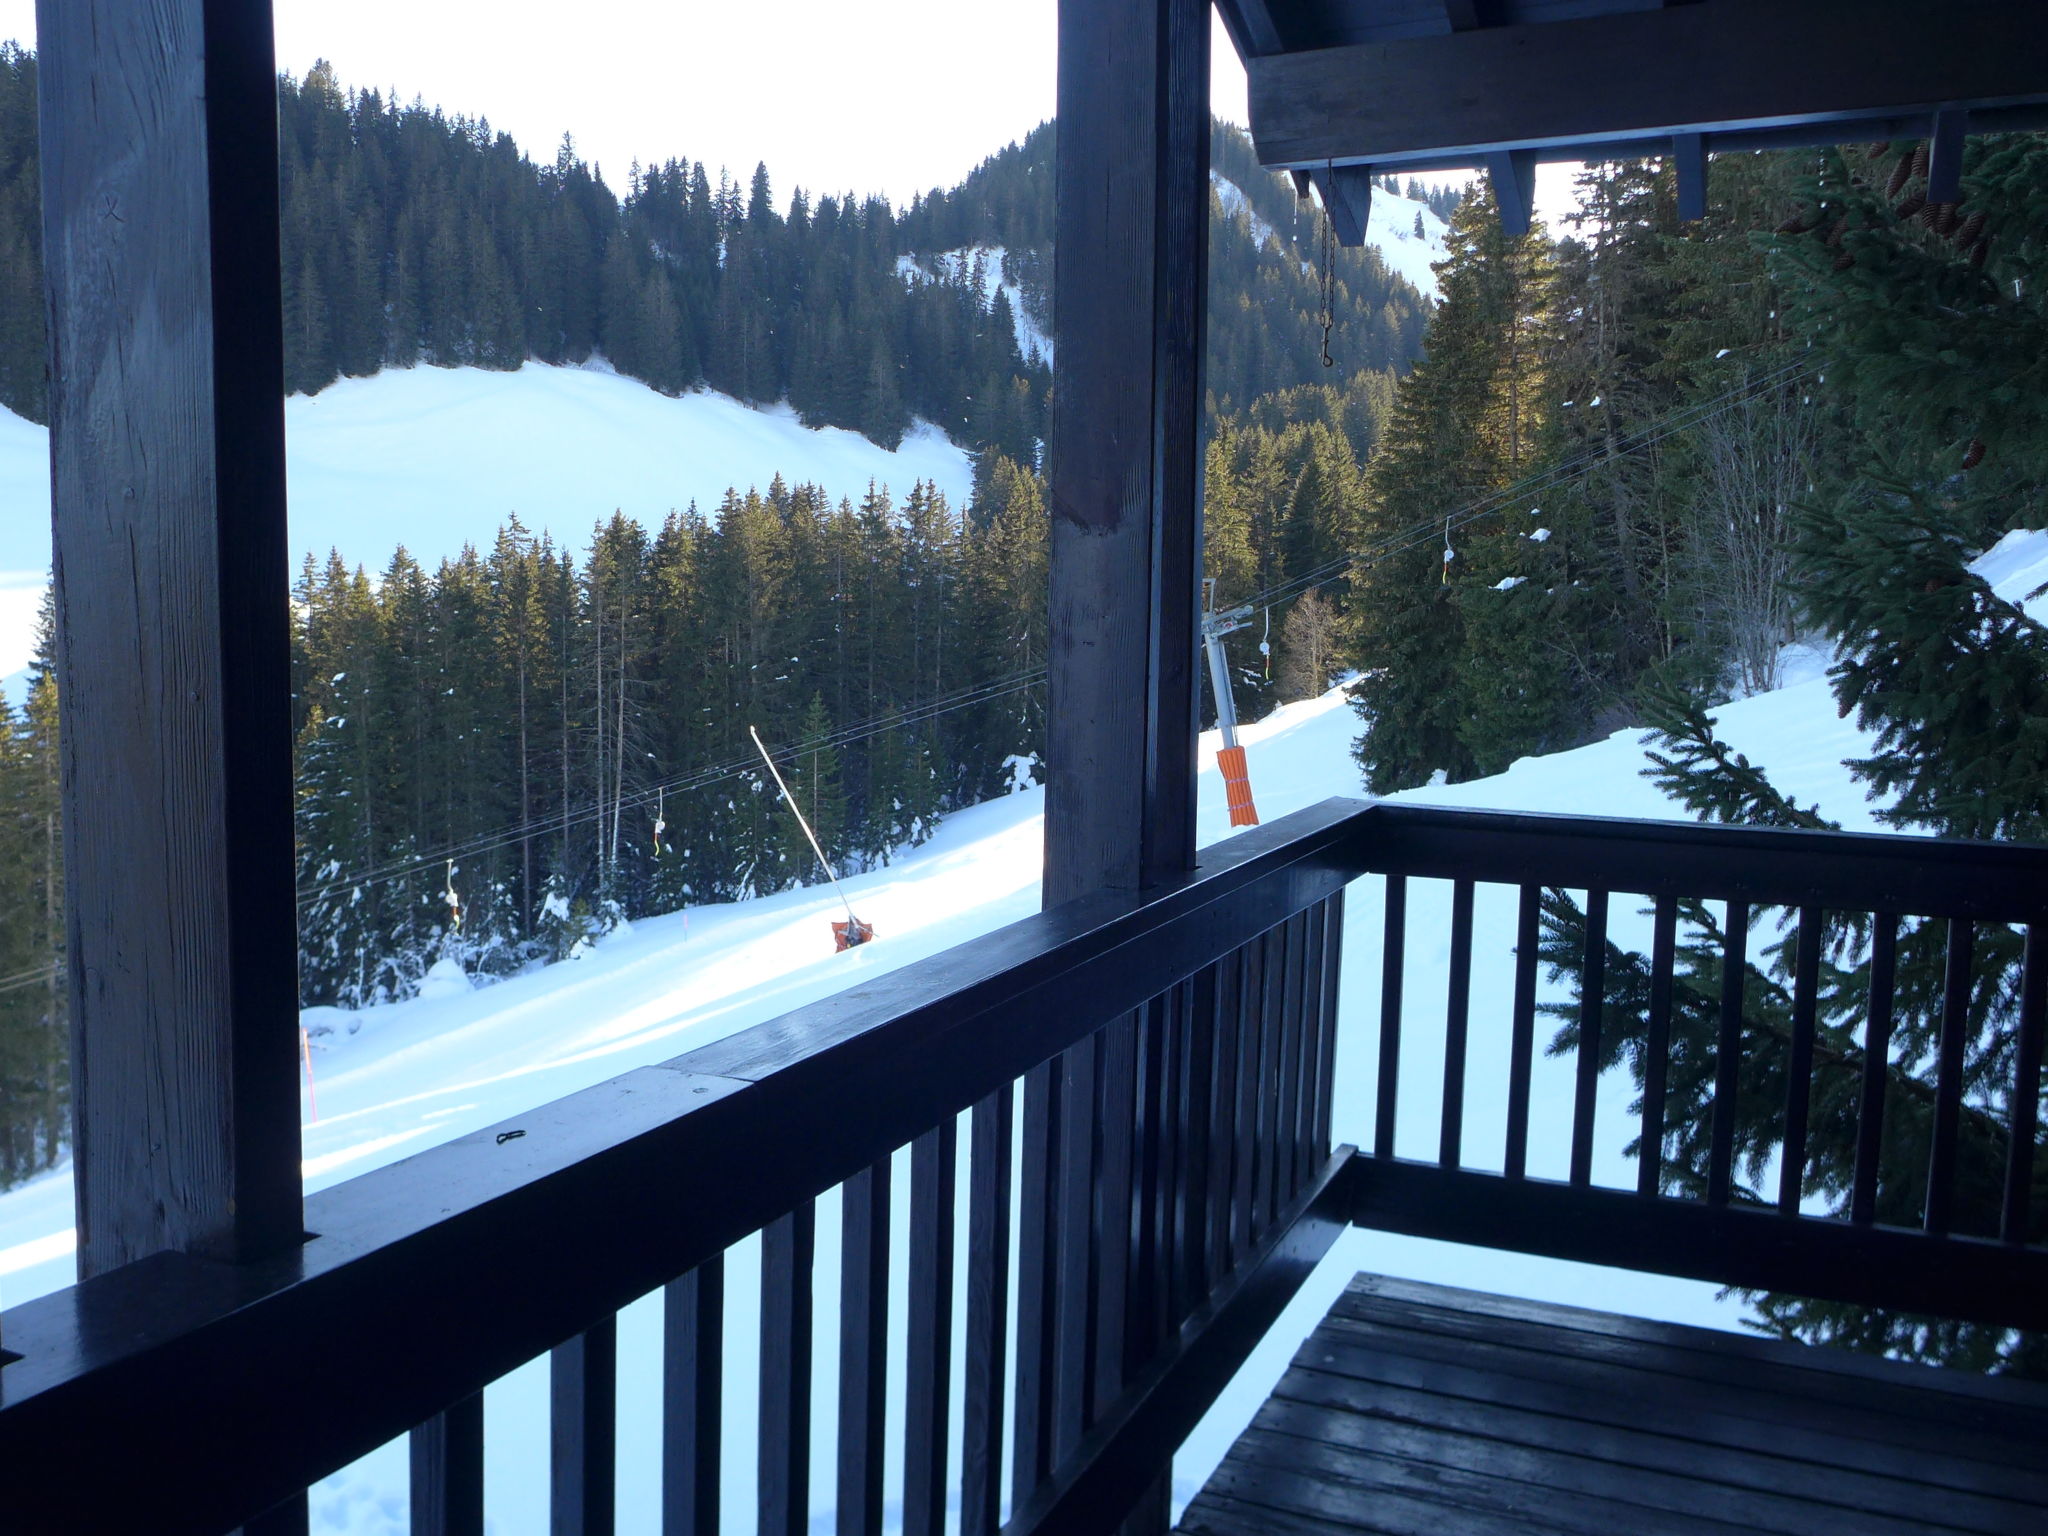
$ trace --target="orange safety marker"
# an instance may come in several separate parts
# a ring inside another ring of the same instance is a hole
[[[1237,721],[1224,637],[1248,624],[1251,612],[1249,605],[1219,612],[1214,607],[1215,584],[1213,579],[1205,583],[1207,607],[1202,622],[1202,638],[1208,661],[1220,740],[1218,763],[1225,784],[1230,826],[1255,826],[1260,824],[1249,781],[1246,753],[1236,738]],[[1269,655],[1268,646],[1262,641],[1261,650]]]
[[[1228,745],[1218,751],[1218,762],[1225,784],[1230,825],[1235,826],[1254,826],[1260,823],[1249,781],[1245,749],[1240,745]]]
[[[311,1123],[318,1123],[317,1101],[313,1070],[310,1053],[310,1037],[308,1031],[302,1026],[301,1030],[302,1052],[309,1102]]]

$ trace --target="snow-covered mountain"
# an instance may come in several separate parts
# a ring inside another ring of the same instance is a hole
[[[916,480],[932,481],[959,506],[972,488],[969,457],[935,428],[920,426],[893,452],[842,428],[807,429],[788,408],[755,408],[707,390],[672,398],[600,366],[573,368],[530,363],[515,372],[419,367],[342,381],[314,396],[293,396],[286,407],[290,520],[294,557],[338,547],[346,558],[379,570],[401,543],[428,568],[469,542],[484,544],[511,513],[579,549],[597,521],[619,510],[650,527],[693,501],[711,513],[728,487],[765,489],[773,477],[819,483],[835,496],[859,497],[872,479],[902,494]],[[47,430],[0,409],[0,685],[26,663],[50,555]]]
[[[1440,296],[1433,264],[1445,260],[1448,225],[1423,203],[1375,186],[1367,226],[1366,242],[1377,250],[1387,268],[1433,301]],[[1226,217],[1235,218],[1241,211],[1247,218],[1254,241],[1262,245],[1275,231],[1251,209],[1245,193],[1235,182],[1212,170],[1211,181]]]
[[[319,1117],[306,1097],[305,1182],[315,1190],[765,1020],[1026,916],[1038,907],[1043,796],[1034,787],[949,817],[933,840],[888,867],[845,882],[856,909],[879,929],[879,943],[835,955],[828,925],[839,908],[831,891],[817,888],[642,921],[609,936],[583,958],[475,991],[459,976],[411,1001],[354,1014],[309,1010]],[[1275,1383],[1299,1343],[1356,1269],[1499,1291],[1717,1327],[1738,1327],[1743,1305],[1709,1285],[1358,1231],[1340,1242],[1176,1461],[1176,1501],[1190,1497]],[[1790,655],[1785,685],[1718,710],[1719,733],[1792,796],[1855,830],[1876,829],[1874,811],[1843,762],[1870,749],[1854,722],[1838,717],[1817,656]],[[1521,760],[1493,779],[1406,791],[1404,802],[1688,820],[1649,780],[1638,729],[1572,751]],[[1506,1099],[1506,1021],[1511,1017],[1516,891],[1482,886],[1476,900],[1466,1155],[1475,1166],[1500,1166]],[[1338,690],[1243,728],[1253,790],[1267,820],[1359,788],[1350,750],[1358,722]],[[504,1536],[545,1530],[547,1377],[541,1361],[490,1388],[487,1469],[492,1528]],[[659,1301],[621,1314],[620,1527],[651,1530],[658,1497]],[[1379,971],[1379,904],[1368,880],[1348,911],[1340,1008],[1337,1140],[1367,1140]],[[71,1179],[63,1169],[0,1196],[0,1298],[17,1303],[72,1280]],[[755,1469],[750,1424],[758,1242],[748,1241],[729,1257],[726,1485],[731,1508],[750,1507]],[[406,1454],[401,1441],[320,1484],[311,1501],[315,1532],[403,1532]],[[1533,1066],[1530,1171],[1557,1178],[1567,1171],[1576,1069],[1571,1058],[1539,1054]],[[1423,1030],[1404,1049],[1400,1152],[1434,1156],[1442,1044]],[[2012,533],[1974,567],[2016,602],[2048,580],[2048,532]],[[1633,1186],[1627,1093],[1618,1086],[1599,1097],[1594,1182]],[[1202,742],[1198,834],[1205,847],[1231,835],[1212,734]],[[1447,970],[1418,937],[1406,981],[1413,1018],[1441,1017]],[[1412,935],[1447,933],[1450,892],[1442,882],[1416,882],[1409,893]],[[836,1295],[838,1206],[828,1195],[818,1209],[819,1295]],[[1650,917],[1617,902],[1610,933],[1621,945],[1646,946]],[[836,1310],[819,1307],[816,1359],[836,1359]],[[813,1487],[829,1498],[832,1431],[821,1424]],[[892,1323],[900,1349],[904,1320],[900,1293]]]

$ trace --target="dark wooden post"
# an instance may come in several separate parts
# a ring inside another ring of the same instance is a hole
[[[1060,0],[1059,27],[1055,331],[1058,366],[1050,439],[1052,553],[1045,901],[1050,905],[1103,888],[1139,889],[1193,867],[1197,633],[1200,554],[1199,471],[1207,276],[1209,8],[1203,0]]]
[[[275,74],[270,0],[38,0],[43,200],[51,353],[51,413],[80,1273],[89,1276],[165,1248],[251,1258],[301,1240],[294,889]]]

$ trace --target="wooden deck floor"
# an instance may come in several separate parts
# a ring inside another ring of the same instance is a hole
[[[1816,1536],[1920,1536],[1932,1532],[2048,1533],[2048,1389],[1780,1343],[1360,1274],[1296,1356],[1291,1369],[1179,1524],[1191,1536],[1328,1536],[1365,1531],[1392,1536],[1517,1536],[1531,1532],[1601,1533],[1605,1536],[1722,1536],[1763,1531]]]

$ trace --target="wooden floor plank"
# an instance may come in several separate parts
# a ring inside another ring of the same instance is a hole
[[[2048,1396],[2037,1384],[1989,1381],[1791,1344],[1361,1275],[1340,1298],[1179,1524],[1191,1536],[1726,1536],[1739,1532],[1786,1536],[2040,1536],[2048,1531]]]
[[[1372,1507],[1387,1494],[1403,1494],[1459,1510],[1522,1519],[1532,1531],[1570,1532],[1574,1536],[1701,1536],[1755,1536],[1754,1527],[1681,1512],[1666,1513],[1578,1491],[1537,1487],[1517,1478],[1321,1444],[1261,1429],[1255,1423],[1240,1440],[1254,1460],[1258,1476],[1225,1463],[1215,1476],[1220,1491],[1302,1513]]]
[[[1690,1470],[1674,1471],[1637,1462],[1577,1454],[1564,1446],[1530,1446],[1501,1437],[1492,1423],[1485,1433],[1369,1417],[1275,1397],[1253,1421],[1262,1430],[1292,1435],[1337,1452],[1356,1450],[1517,1481],[1553,1494],[1568,1491],[1649,1511],[1698,1514],[1760,1532],[1777,1532],[1784,1536],[1920,1536],[1929,1523],[1802,1497],[1790,1475],[1781,1489],[1722,1481],[1723,1456],[1695,1455]],[[1574,1425],[1568,1428],[1591,1433],[1592,1426]]]
[[[1993,1401],[2048,1429],[2048,1393],[2037,1383],[1957,1371],[1938,1370],[1843,1349],[1804,1348],[1788,1353],[1782,1341],[1754,1335],[1641,1318],[1580,1307],[1362,1273],[1346,1284],[1344,1296],[1416,1304],[1523,1320],[1576,1331],[1595,1333],[1783,1365],[1789,1355],[1806,1369],[1906,1386],[1923,1396],[1930,1392]]]
[[[1613,1422],[1641,1420],[1682,1424],[1710,1443],[1776,1448],[1825,1462],[1919,1479],[1933,1484],[2038,1503],[2048,1501],[2048,1471],[1993,1435],[1837,1404],[1818,1409],[1734,1383],[1691,1380],[1658,1373],[1652,1363],[1621,1364],[1532,1350],[1482,1339],[1443,1336],[1332,1317],[1296,1358],[1305,1365],[1365,1379],[1396,1378],[1451,1392],[1455,1381],[1481,1400],[1538,1395],[1546,1411]]]
[[[1735,1387],[1746,1394],[1781,1400],[1813,1419],[1854,1414],[1864,1433],[1909,1444],[1934,1443],[1955,1454],[2003,1460],[2015,1457],[2048,1439],[2048,1428],[2038,1432],[1982,1400],[1939,1393],[1917,1400],[1908,1385],[1860,1380],[1806,1368],[1798,1357],[1813,1352],[1803,1345],[1782,1346],[1789,1360],[1773,1362],[1694,1349],[1667,1349],[1637,1340],[1438,1308],[1393,1304],[1353,1312],[1349,1298],[1340,1298],[1330,1320],[1359,1322],[1392,1334],[1434,1334],[1460,1341],[1636,1370],[1677,1385],[1695,1383]]]
[[[1569,1381],[1520,1378],[1466,1359],[1438,1361],[1357,1349],[1331,1358],[1326,1344],[1323,1365],[1297,1364],[1275,1391],[1335,1408],[1402,1416],[1398,1394],[1423,1394],[1445,1400],[1432,1421],[1476,1424],[1497,1407],[1513,1426],[1533,1421],[1547,1435],[1563,1435],[1583,1426],[1600,1435],[1613,1428],[1668,1440],[1694,1459],[1708,1453],[1743,1477],[1798,1465],[1837,1470],[1845,1477],[1866,1478],[1881,1491],[1901,1486],[1930,1501],[1977,1498],[2030,1511],[2048,1503],[2048,1469],[2015,1468],[1859,1439],[1832,1426],[1768,1419],[1730,1393],[1727,1410],[1696,1398],[1681,1403]]]

